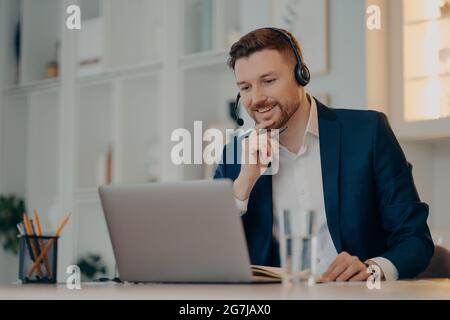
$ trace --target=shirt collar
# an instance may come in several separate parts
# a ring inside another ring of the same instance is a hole
[[[319,138],[318,122],[317,105],[315,100],[312,96],[307,93],[307,95],[310,101],[311,101],[311,105],[308,122],[306,127],[305,134],[305,136],[307,132]]]

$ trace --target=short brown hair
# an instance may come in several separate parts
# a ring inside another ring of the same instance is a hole
[[[241,58],[248,57],[253,53],[267,49],[273,49],[278,51],[284,55],[289,59],[294,59],[291,61],[296,61],[296,57],[290,45],[282,35],[278,32],[269,28],[262,28],[250,32],[242,37],[235,43],[232,46],[229,53],[229,58],[227,62],[227,65],[234,70],[236,61]],[[292,34],[286,30],[280,29],[281,31],[286,33],[289,36],[296,47],[301,59],[303,60],[302,51],[298,42]]]

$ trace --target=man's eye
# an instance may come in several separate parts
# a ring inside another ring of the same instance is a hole
[[[274,79],[271,79],[263,81],[267,84],[270,84],[274,82],[276,80]]]
[[[246,91],[250,88],[247,86],[243,87],[241,87],[242,92],[243,91]]]

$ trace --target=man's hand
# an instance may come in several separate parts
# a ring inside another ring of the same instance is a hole
[[[263,172],[267,169],[267,165],[272,159],[272,150],[275,144],[275,148],[277,141],[272,139],[269,133],[260,134],[259,130],[264,129],[273,125],[273,120],[268,120],[257,125],[249,137],[242,140],[241,172],[233,185],[233,189],[235,197],[240,200],[247,200],[254,185]]]
[[[367,268],[365,264],[359,260],[359,258],[355,256],[352,256],[346,252],[341,252],[320,279],[321,282],[342,281],[366,281],[370,275],[370,273],[367,273]],[[384,280],[384,274],[381,269],[381,279]],[[367,263],[370,265],[376,263],[369,260]]]

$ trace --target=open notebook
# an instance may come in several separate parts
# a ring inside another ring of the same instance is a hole
[[[278,267],[274,267],[257,265],[251,265],[252,276],[257,279],[262,279],[271,280],[274,282],[281,282],[282,280],[282,269]],[[298,276],[300,280],[307,280],[310,274],[309,270],[305,270],[298,273]]]

